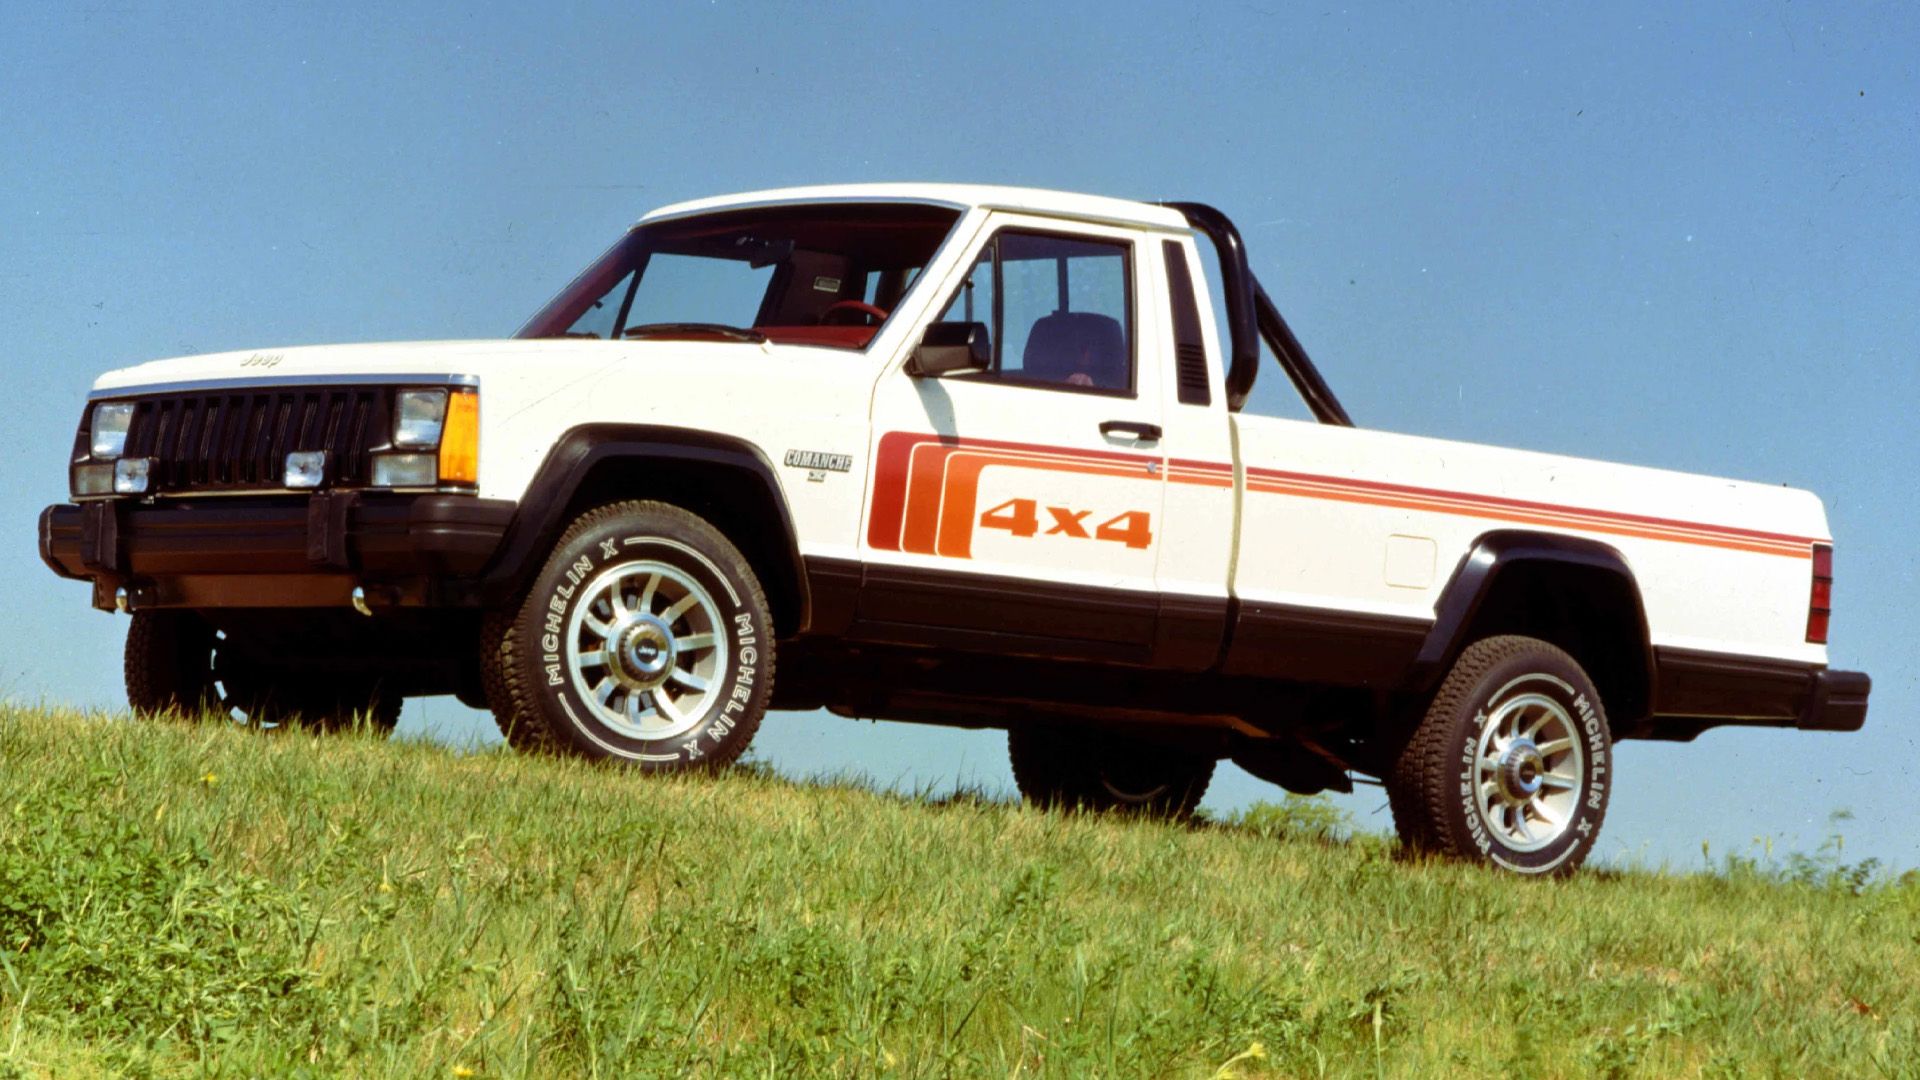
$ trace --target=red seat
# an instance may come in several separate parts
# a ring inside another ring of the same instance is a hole
[[[815,325],[811,326],[757,326],[753,329],[763,334],[771,341],[782,344],[811,345],[856,349],[863,348],[870,342],[878,328],[870,326]]]

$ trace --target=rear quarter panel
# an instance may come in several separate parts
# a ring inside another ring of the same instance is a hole
[[[1824,512],[1817,498],[1804,491],[1595,461],[1264,417],[1236,417],[1247,475],[1235,589],[1245,599],[1430,619],[1451,574],[1479,536],[1494,529],[1517,528],[1591,537],[1618,548],[1637,578],[1655,645],[1825,663],[1825,648],[1804,642],[1813,542],[1829,540]]]

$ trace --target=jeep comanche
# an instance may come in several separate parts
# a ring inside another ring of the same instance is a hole
[[[97,380],[68,462],[73,501],[44,511],[39,547],[55,573],[90,582],[95,607],[130,612],[125,683],[137,714],[218,712],[252,725],[394,723],[402,696],[450,694],[493,713],[511,745],[629,762],[644,772],[709,767],[738,757],[770,707],[1006,730],[1018,788],[1037,803],[1186,814],[1222,759],[1298,793],[1383,781],[1401,837],[1413,847],[1537,874],[1571,870],[1592,850],[1613,785],[1617,739],[1687,740],[1718,724],[1854,731],[1864,723],[1870,680],[1826,666],[1833,550],[1821,502],[1801,491],[1355,428],[1252,272],[1235,226],[1212,208],[990,187],[902,184],[779,190],[676,205],[648,214],[509,340],[288,348],[152,361]],[[1243,414],[1266,346],[1315,420]],[[1205,259],[1218,269],[1224,318],[1217,326]]]

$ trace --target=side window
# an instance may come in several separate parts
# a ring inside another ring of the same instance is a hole
[[[1122,394],[1134,392],[1134,365],[1130,244],[1011,230],[1000,232],[983,252],[941,316],[942,321],[984,322],[990,330],[994,356],[992,370],[982,377],[1022,383]]]

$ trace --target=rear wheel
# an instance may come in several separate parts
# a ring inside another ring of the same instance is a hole
[[[1599,694],[1577,661],[1545,641],[1512,635],[1486,638],[1467,647],[1447,676],[1388,777],[1390,800],[1400,838],[1411,848],[1491,864],[1525,874],[1565,873],[1575,868],[1590,854],[1604,817],[1611,778],[1610,736]]]
[[[124,653],[124,676],[130,704],[136,715],[194,717],[208,712],[242,725],[267,731],[294,723],[329,731],[349,729],[360,719],[375,731],[390,732],[396,724],[403,700],[382,688],[377,680],[363,677],[326,675],[280,669],[248,655],[241,644],[190,611],[145,611],[132,615]]]
[[[584,513],[563,535],[515,614],[487,625],[494,670],[484,674],[499,725],[515,747],[553,749],[665,771],[729,763],[742,753],[757,729],[771,695],[774,661],[770,611],[762,587],[744,555],[710,523],[680,508],[659,502],[622,502]]]
[[[1152,744],[1117,737],[1079,734],[1064,729],[1041,726],[1021,726],[1008,730],[1008,747],[1016,783],[1025,800],[1041,807],[1126,812],[1183,819],[1192,815],[1210,783],[1216,764],[1211,758],[1197,757]]]

